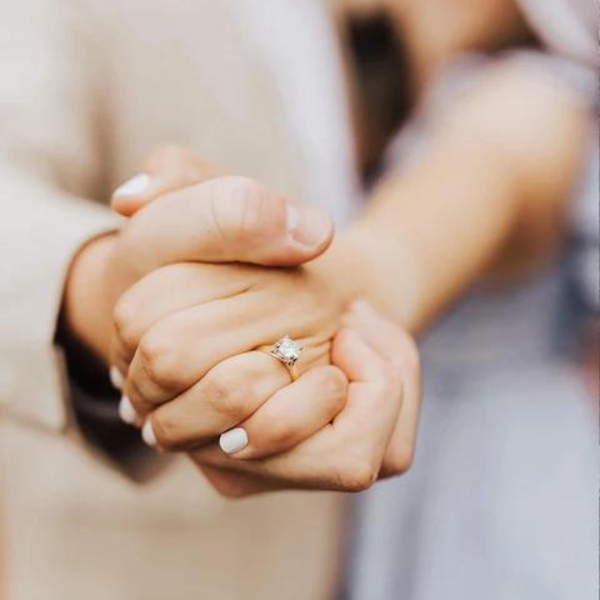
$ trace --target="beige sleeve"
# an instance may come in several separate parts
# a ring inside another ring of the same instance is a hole
[[[94,87],[98,75],[81,16],[67,0],[17,0],[0,3],[0,174],[0,235],[2,254],[0,271],[0,410],[57,430],[65,430],[68,420],[64,394],[66,387],[60,352],[53,342],[66,271],[77,249],[92,236],[116,228],[119,222],[109,209],[89,199],[99,195],[98,183],[101,179],[98,132],[100,128],[98,96]]]

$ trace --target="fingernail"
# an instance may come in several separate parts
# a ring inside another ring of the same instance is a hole
[[[149,418],[145,423],[142,429],[142,439],[148,446],[153,447],[157,446],[157,442],[152,422]]]
[[[244,449],[248,444],[248,437],[246,431],[242,428],[237,427],[224,433],[220,436],[219,443],[222,450],[227,454],[234,454]]]
[[[121,420],[130,425],[139,426],[141,423],[141,419],[131,403],[127,396],[123,395],[120,402],[119,407],[119,415]]]
[[[118,368],[112,365],[109,370],[109,378],[112,385],[115,389],[122,390],[124,383],[124,379]]]
[[[287,231],[296,242],[306,246],[315,246],[320,244],[330,237],[333,226],[332,222],[328,215],[320,209],[315,207],[298,207],[288,204],[287,225]]]
[[[150,176],[144,173],[142,173],[131,178],[116,189],[113,194],[113,198],[137,196],[143,194],[148,188],[150,181]]]

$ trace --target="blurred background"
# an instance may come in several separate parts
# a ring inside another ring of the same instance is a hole
[[[163,600],[257,598],[264,600],[475,600],[588,600],[598,589],[598,279],[597,12],[592,0],[220,0],[0,0],[0,199],[4,213],[0,335],[0,600]],[[56,319],[56,304],[40,305],[44,297],[59,298],[65,266],[51,270],[44,256],[44,229],[48,223],[102,221],[111,190],[131,176],[151,149],[164,142],[182,145],[235,172],[254,177],[301,201],[322,205],[342,228],[358,214],[383,176],[408,168],[426,154],[429,136],[443,114],[499,62],[549,82],[557,94],[568,93],[589,112],[589,137],[581,149],[580,176],[569,200],[558,251],[514,276],[480,283],[448,310],[420,340],[426,384],[417,458],[410,473],[353,498],[327,493],[288,493],[231,503],[219,497],[184,459],[142,485],[100,453],[70,422],[69,409],[55,407],[68,384],[58,356],[46,354]],[[75,206],[73,198],[95,201],[93,211]],[[37,283],[23,287],[24,272],[33,273]],[[35,323],[21,324],[24,305]]]

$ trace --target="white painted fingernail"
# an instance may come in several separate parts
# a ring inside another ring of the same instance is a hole
[[[111,366],[109,370],[109,378],[112,385],[115,389],[122,390],[124,383],[124,379],[121,373],[117,367]]]
[[[224,433],[220,436],[219,443],[222,450],[227,454],[234,454],[244,449],[248,444],[248,437],[246,431],[242,428],[237,427]]]
[[[144,173],[142,173],[131,178],[116,189],[113,194],[113,198],[136,196],[143,194],[148,188],[150,181],[150,176]]]
[[[119,407],[119,415],[122,421],[130,425],[134,425],[139,426],[141,423],[141,419],[131,403],[131,402],[127,396],[123,395],[120,402]]]
[[[152,422],[149,418],[145,423],[142,429],[142,439],[147,445],[151,447],[156,447],[157,443],[156,437],[152,423]]]

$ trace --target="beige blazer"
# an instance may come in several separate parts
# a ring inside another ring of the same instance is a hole
[[[243,0],[23,0],[0,3],[0,232],[3,258],[0,264],[0,472],[4,517],[0,531],[7,545],[9,600],[238,600],[320,600],[334,597],[341,512],[338,496],[289,493],[231,502],[220,499],[202,480],[193,466],[183,459],[154,481],[142,486],[130,482],[109,465],[101,463],[78,437],[68,414],[65,379],[60,353],[52,342],[65,274],[74,252],[84,240],[115,225],[115,218],[104,204],[112,188],[135,173],[140,160],[155,144],[170,141],[186,145],[215,161],[266,181],[299,199],[308,196],[310,178],[302,154],[290,136],[277,86],[241,16],[253,5]]]

